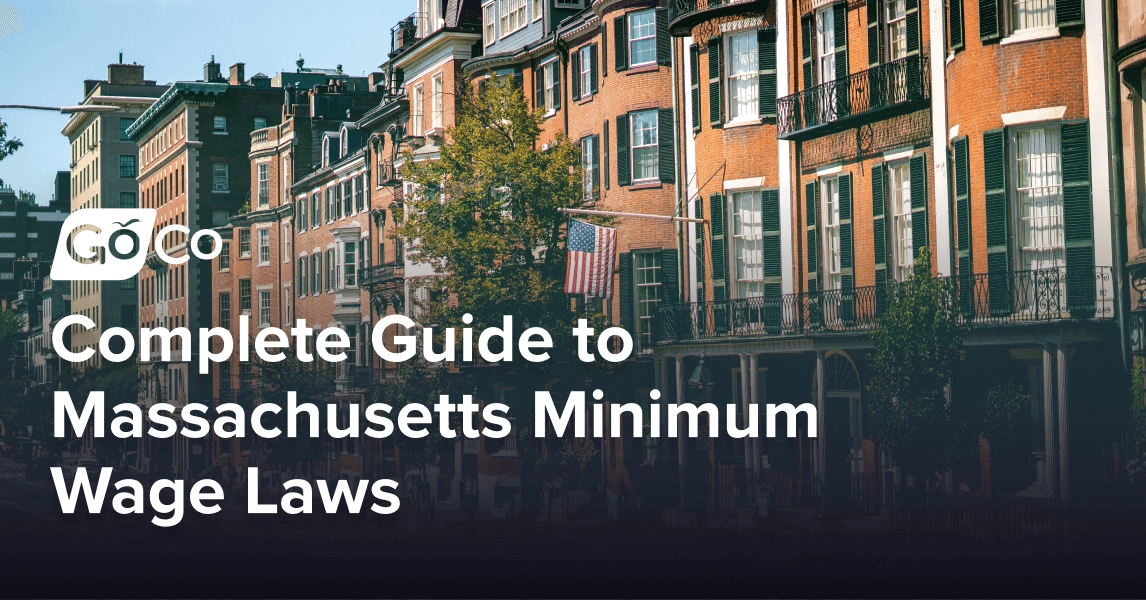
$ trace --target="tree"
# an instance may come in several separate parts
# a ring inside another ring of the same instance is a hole
[[[0,161],[17,151],[24,144],[18,139],[8,139],[7,128],[7,124],[0,119]],[[3,179],[0,179],[0,186],[4,185]]]
[[[259,387],[257,394],[258,403],[269,403],[277,405],[282,409],[277,413],[269,413],[263,418],[264,426],[269,429],[277,427],[286,433],[288,420],[286,412],[288,393],[294,391],[297,404],[316,403],[328,396],[333,385],[332,370],[315,370],[294,361],[283,361],[276,363],[260,363],[259,368]],[[281,470],[296,469],[301,464],[325,459],[327,454],[333,446],[334,441],[320,426],[320,438],[309,437],[310,419],[304,412],[299,419],[298,425],[301,435],[291,438],[284,434],[273,438],[261,438],[252,453],[257,461]],[[256,390],[246,389],[239,394],[238,402],[249,414],[256,403]],[[320,404],[319,423],[325,418],[325,408]]]

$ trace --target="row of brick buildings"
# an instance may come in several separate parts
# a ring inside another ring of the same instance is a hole
[[[952,402],[983,395],[994,382],[1016,381],[1030,393],[1029,424],[981,445],[979,461],[948,484],[968,494],[1008,494],[1066,501],[1110,482],[1112,432],[1124,426],[1126,321],[1133,321],[1122,275],[1126,260],[1141,262],[1134,234],[1127,254],[1123,213],[1141,221],[1141,65],[1142,15],[1126,0],[1114,12],[1082,0],[786,0],[596,0],[418,0],[417,12],[393,26],[389,57],[369,78],[313,69],[246,79],[241,62],[225,78],[212,58],[201,80],[156,87],[133,74],[131,105],[147,108],[116,131],[139,149],[136,160],[116,162],[137,187],[138,205],[159,210],[158,223],[219,230],[225,244],[218,259],[171,267],[152,259],[133,285],[140,326],[227,327],[247,316],[252,327],[340,327],[351,341],[350,360],[334,365],[332,397],[351,405],[393,372],[368,350],[371,325],[384,315],[411,311],[412,282],[436,276],[430,266],[411,261],[394,233],[394,209],[409,191],[400,174],[405,160],[433,160],[449,135],[459,91],[490,77],[513,76],[543,119],[543,143],[562,133],[581,146],[586,198],[596,210],[702,218],[704,225],[619,217],[617,294],[599,310],[634,333],[640,351],[608,385],[610,401],[647,403],[654,387],[671,401],[691,401],[690,377],[710,376],[716,404],[814,401],[819,408],[818,435],[742,441],[724,438],[663,442],[650,437],[593,440],[592,477],[562,490],[566,514],[590,505],[614,516],[641,509],[736,515],[768,498],[772,506],[809,502],[831,493],[879,512],[893,488],[907,483],[893,461],[865,435],[862,406],[870,367],[870,329],[885,306],[885,289],[910,275],[922,248],[931,248],[933,273],[954,279],[971,336],[950,387]],[[522,481],[516,442],[458,442],[430,469],[436,503],[503,516],[519,505]],[[259,368],[235,359],[204,377],[184,363],[157,364],[145,395],[150,400],[233,399],[259,386]],[[250,460],[250,446],[229,440],[184,441],[139,456],[186,474]],[[334,448],[315,474],[353,478],[376,476],[400,462],[391,447],[364,438]],[[478,377],[480,401],[517,401],[514,382]],[[1124,160],[1118,161],[1104,114],[1122,102]],[[1113,49],[1103,19],[1125,22]],[[186,253],[185,238],[165,241],[174,256]],[[1114,54],[1124,76],[1110,80]]]

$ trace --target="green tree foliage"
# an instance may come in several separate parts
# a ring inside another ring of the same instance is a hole
[[[21,140],[13,138],[9,140],[7,130],[7,124],[0,119],[0,161],[17,151],[23,144]],[[4,185],[3,180],[0,180],[0,186]]]
[[[267,428],[279,427],[283,433],[275,438],[260,438],[254,452],[255,461],[270,465],[281,470],[297,468],[301,463],[324,460],[328,449],[332,448],[335,441],[328,436],[324,427],[329,390],[333,388],[333,370],[315,370],[294,361],[284,361],[277,363],[266,363],[259,366],[259,390],[245,390],[239,393],[236,400],[249,414],[256,404],[269,403],[277,405],[282,409],[276,414],[267,414],[262,421]],[[314,403],[319,407],[320,436],[316,438],[309,437],[310,419],[304,414],[299,416],[299,436],[294,438],[287,437],[287,408],[288,392],[296,392],[297,404]]]

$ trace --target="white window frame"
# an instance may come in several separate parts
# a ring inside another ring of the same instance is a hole
[[[584,99],[591,95],[593,79],[592,66],[592,44],[587,44],[578,50],[580,71],[578,75],[580,82],[581,99]]]
[[[359,245],[357,241],[353,242],[340,242],[341,248],[339,255],[340,282],[343,288],[353,288],[357,287],[357,273]]]
[[[636,305],[634,312],[637,322],[637,330],[638,346],[643,349],[651,349],[657,309],[664,300],[664,275],[660,252],[654,251],[638,251],[633,253],[633,297]],[[642,281],[642,277],[653,272],[652,281]],[[655,294],[655,298],[651,299],[646,295],[650,289]],[[650,264],[641,265],[643,259],[649,260]]]
[[[659,181],[659,113],[655,108],[650,110],[638,111],[630,113],[630,155],[632,180],[634,184]],[[638,161],[637,150],[648,150],[650,147],[656,159],[656,166],[652,177],[638,178]],[[638,137],[638,115],[652,115],[652,143],[645,143]]]
[[[583,197],[585,202],[589,203],[593,202],[597,186],[594,186],[594,179],[599,180],[599,173],[600,157],[593,155],[594,140],[596,139],[599,153],[600,142],[598,137],[593,135],[582,138],[581,143],[581,157],[583,172]]]
[[[526,14],[527,0],[499,0],[499,7],[500,39],[503,39],[527,26],[529,23],[528,15]]]
[[[496,3],[492,0],[482,6],[483,18],[483,41],[485,48],[497,42],[497,20]]]
[[[265,266],[270,264],[270,241],[269,237],[270,231],[270,227],[262,227],[257,229],[257,238],[258,266]]]
[[[269,162],[260,162],[256,164],[257,190],[257,201],[259,207],[264,208],[269,206]]]
[[[834,22],[834,6],[830,5],[815,11],[815,17],[816,67],[818,84],[828,83],[836,80],[838,74],[835,73],[835,60],[836,48]]]
[[[291,236],[292,225],[289,221],[282,224],[282,242],[283,264],[290,264],[292,259],[291,244],[292,234]]]
[[[839,200],[839,186],[840,178],[836,176],[822,178],[820,182],[821,200],[821,228],[823,232],[823,273],[821,289],[825,291],[841,289],[842,283]]]
[[[885,44],[886,60],[890,62],[904,58],[907,54],[907,32],[906,9],[906,0],[885,0],[885,38],[888,42]]]
[[[411,96],[411,124],[410,131],[412,136],[421,137],[424,133],[424,84],[418,83],[413,88],[413,92]]]
[[[731,238],[735,285],[734,292],[736,298],[745,298],[762,297],[764,293],[763,281],[764,275],[763,254],[762,189],[728,190],[731,231]],[[746,201],[752,204],[746,206]],[[717,209],[726,209],[722,206]]]
[[[271,290],[268,288],[261,288],[257,290],[258,292],[258,319],[259,327],[267,327],[271,325]]]
[[[656,48],[657,44],[656,38],[657,28],[655,8],[632,12],[627,15],[626,24],[628,28],[628,55],[630,59],[630,68],[657,64]],[[637,43],[648,43],[651,39],[652,59],[640,63],[635,60],[636,52],[635,47]],[[651,15],[651,22],[636,24],[636,17],[646,17]],[[651,34],[634,35],[638,28],[651,30]]]
[[[1008,7],[1007,11],[1011,33],[1029,30],[1035,31],[1044,30],[1057,30],[1056,21],[1056,0],[1007,0]]]
[[[546,109],[545,116],[550,116],[556,113],[557,99],[557,88],[559,79],[558,62],[556,58],[552,58],[541,65],[542,73],[542,82],[544,87],[543,94]]]
[[[727,109],[730,119],[728,124],[759,121],[759,51],[757,30],[748,30],[728,34],[725,43],[726,69]],[[742,54],[734,52],[734,45],[739,40],[747,40],[747,56],[742,65],[736,58]],[[747,83],[741,90],[736,84],[742,84]],[[743,92],[745,97],[740,97]]]
[[[532,5],[532,20],[535,21],[540,20],[543,16],[543,0],[533,0]]]
[[[438,72],[432,76],[432,127],[436,130],[440,129],[444,127],[444,76],[442,72]]]
[[[904,160],[887,164],[888,206],[891,217],[891,225],[892,255],[894,279],[899,282],[903,282],[913,273],[914,259],[914,251],[912,233],[911,186],[910,160]]]
[[[1065,268],[1065,247],[1063,210],[1062,150],[1061,123],[1041,123],[1008,130],[1010,146],[1009,156],[1013,219],[1016,235],[1015,267],[1018,271]],[[1025,144],[1041,143],[1041,152],[1032,152],[1025,158],[1020,155]],[[1036,132],[1042,132],[1042,141],[1030,135]],[[1027,161],[1026,176],[1019,164]]]
[[[212,163],[212,192],[217,193],[224,193],[229,192],[229,165],[226,163]]]
[[[226,135],[228,132],[227,119],[225,115],[215,115],[213,118],[213,134],[218,135]]]

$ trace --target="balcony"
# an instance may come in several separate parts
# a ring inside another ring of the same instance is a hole
[[[665,344],[737,338],[787,338],[837,334],[861,334],[873,329],[888,306],[889,293],[894,293],[893,286],[870,286],[848,291],[834,290],[724,301],[664,306],[659,309],[659,344]],[[1077,271],[1058,268],[997,274],[981,274],[943,279],[952,286],[961,319],[972,327],[1074,320],[1110,320],[1114,318],[1111,268],[1098,267],[1093,270]]]
[[[404,278],[404,265],[397,263],[390,263],[370,267],[362,272],[360,279],[360,286],[366,287],[378,286],[395,281],[402,281]]]
[[[777,101],[778,119],[778,134],[781,139],[801,141],[819,137],[879,120],[907,113],[927,106],[930,101],[930,77],[928,57],[916,55],[904,58],[781,98]]]
[[[395,57],[427,35],[426,26],[426,16],[420,13],[414,13],[399,22],[391,28],[391,47],[390,58]]]
[[[698,23],[741,10],[747,8],[754,8],[762,11],[768,3],[762,0],[671,0],[669,7],[669,15],[670,31],[673,36],[682,37],[691,35],[692,28]]]

